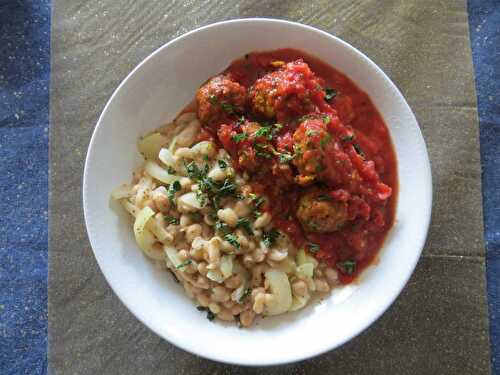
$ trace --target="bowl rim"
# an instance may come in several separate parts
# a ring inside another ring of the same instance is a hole
[[[117,297],[138,320],[154,333],[181,349],[207,359],[229,364],[248,366],[271,366],[298,362],[315,357],[340,347],[360,334],[380,318],[395,301],[399,296],[411,277],[419,260],[427,239],[431,219],[433,195],[433,188],[430,162],[426,144],[416,117],[399,89],[380,67],[367,56],[355,47],[336,36],[315,27],[297,22],[280,19],[254,17],[252,18],[240,18],[217,22],[193,29],[168,41],[153,51],[130,71],[121,81],[108,100],[101,113],[94,129],[88,147],[84,167],[82,190],[83,207],[85,224],[87,233],[91,247],[102,274]],[[107,274],[103,271],[103,267],[95,252],[93,242],[89,228],[89,216],[87,199],[86,195],[88,183],[89,157],[97,136],[98,130],[102,126],[102,121],[115,97],[130,78],[150,60],[164,49],[193,34],[202,32],[208,29],[220,27],[228,24],[243,23],[256,23],[254,22],[275,23],[309,30],[331,39],[349,49],[359,58],[372,67],[380,75],[397,97],[409,111],[409,113],[417,126],[416,130],[422,141],[423,153],[422,173],[426,176],[426,183],[427,198],[423,208],[425,213],[423,223],[425,227],[420,243],[413,244],[416,250],[411,264],[396,293],[382,301],[382,307],[366,321],[337,343],[331,346],[326,346],[321,350],[292,358],[279,358],[275,360],[269,360],[261,361],[257,360],[239,361],[213,354],[209,350],[201,351],[192,348],[187,342],[163,335],[156,331],[152,323],[142,318],[139,308],[128,301],[109,279]]]

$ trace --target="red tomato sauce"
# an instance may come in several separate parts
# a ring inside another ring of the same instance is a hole
[[[354,280],[364,268],[373,262],[394,220],[398,186],[396,157],[386,124],[368,96],[347,77],[325,63],[298,50],[284,49],[268,52],[255,52],[233,62],[223,74],[247,89],[249,103],[245,113],[226,113],[219,123],[212,123],[204,127],[201,139],[215,138],[232,156],[237,169],[252,172],[252,190],[257,194],[266,194],[269,199],[262,209],[273,213],[273,225],[289,236],[296,246],[306,248],[319,259],[338,269],[341,282],[348,283]],[[315,197],[320,210],[323,201],[329,201],[337,207],[341,221],[337,230],[329,232],[320,232],[306,228],[296,215],[301,196],[316,186],[324,193]],[[273,129],[273,137],[257,131],[261,124],[278,123]],[[294,158],[289,164],[283,163],[287,157]]]

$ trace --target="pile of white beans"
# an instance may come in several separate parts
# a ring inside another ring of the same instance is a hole
[[[262,237],[272,229],[272,217],[268,212],[256,213],[248,175],[239,176],[232,167],[229,156],[225,150],[208,141],[196,142],[196,137],[201,127],[193,112],[182,115],[173,123],[141,139],[139,149],[147,160],[145,166],[134,172],[132,184],[119,186],[112,194],[136,220],[134,229],[138,243],[146,255],[166,266],[182,284],[188,296],[213,316],[225,321],[235,321],[244,327],[249,327],[258,315],[276,315],[304,307],[315,292],[328,292],[339,283],[337,271],[318,261],[302,249],[297,249],[286,235],[282,234],[268,247]],[[222,198],[217,211],[199,200],[200,185],[187,176],[185,165],[194,161],[199,167],[208,165],[209,170],[207,176],[217,182],[230,177],[240,192],[238,197],[231,196]],[[217,221],[224,223],[230,228],[239,245],[235,247],[214,227]],[[169,190],[169,184],[164,181],[178,181],[179,188],[173,195]],[[241,219],[246,219],[250,226],[252,234],[237,225]],[[221,159],[226,167],[221,168]]]

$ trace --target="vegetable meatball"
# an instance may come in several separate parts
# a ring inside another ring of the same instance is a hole
[[[306,185],[311,183],[323,175],[326,169],[324,160],[325,150],[336,146],[331,136],[327,129],[324,118],[313,118],[305,120],[301,123],[293,135],[294,146],[294,152],[295,156],[293,162],[300,174],[297,178],[297,182],[302,185]]]
[[[210,125],[225,121],[238,113],[242,113],[245,109],[246,97],[246,90],[244,86],[224,75],[219,75],[211,79],[197,90],[196,98],[198,109],[198,117],[204,123]]]
[[[269,73],[256,80],[249,92],[249,99],[252,110],[257,116],[261,116],[270,119],[276,117],[278,121],[284,120],[314,112],[318,112],[326,105],[324,100],[325,94],[322,88],[323,84],[322,80],[315,76],[307,64],[301,60],[286,63],[281,69]]]
[[[300,198],[297,210],[296,215],[302,226],[305,231],[321,233],[332,232],[339,230],[346,222],[348,218],[348,212],[347,203],[335,200],[330,196],[326,190],[312,188],[305,192]]]

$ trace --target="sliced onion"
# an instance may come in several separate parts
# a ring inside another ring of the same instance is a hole
[[[154,212],[151,208],[147,206],[140,210],[137,215],[134,224],[134,233],[136,241],[139,246],[146,254],[153,251],[152,247],[156,240],[154,235],[145,227],[147,223],[153,216]]]
[[[304,295],[306,296],[295,296],[293,297],[292,306],[290,307],[290,311],[294,311],[298,310],[302,308],[306,305],[310,298],[309,294]]]
[[[224,277],[222,273],[220,271],[216,270],[209,270],[207,273],[207,278],[209,278],[211,280],[220,284],[221,283],[224,281]]]
[[[182,208],[188,211],[195,211],[201,209],[202,207],[199,200],[194,192],[191,192],[184,194],[179,197],[177,203],[178,201],[179,206],[182,206]]]
[[[159,152],[158,156],[161,161],[166,165],[171,167],[175,167],[175,160],[172,153],[169,149],[165,148],[162,148]]]
[[[124,199],[120,201],[120,202],[125,209],[134,217],[136,217],[139,211],[139,209],[134,205],[127,200]]]
[[[159,133],[153,133],[141,139],[138,144],[138,148],[140,153],[147,159],[156,159],[162,147],[167,144],[168,140],[165,136]]]
[[[288,311],[292,305],[292,295],[290,283],[287,276],[283,271],[271,269],[265,272],[266,279],[269,283],[270,290],[273,297],[265,306],[264,311],[264,315],[277,315]]]
[[[165,169],[161,167],[156,163],[150,160],[148,160],[145,164],[145,170],[149,175],[158,180],[166,184],[170,184],[174,182],[180,180],[181,176],[169,174]]]
[[[305,263],[297,267],[296,268],[296,272],[299,277],[306,278],[313,278],[314,266],[312,263]]]
[[[111,197],[116,200],[127,198],[130,196],[131,188],[131,186],[127,184],[123,184],[113,189],[111,193]]]
[[[168,260],[172,263],[173,267],[176,268],[180,265],[182,264],[182,262],[178,255],[177,251],[174,247],[169,245],[165,245],[164,247],[164,251],[167,256]],[[184,269],[180,269],[181,272]]]

